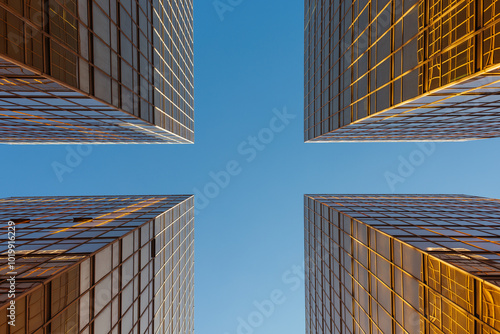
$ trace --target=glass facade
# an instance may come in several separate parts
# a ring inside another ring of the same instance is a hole
[[[0,220],[4,223],[0,228],[6,236],[9,221],[14,222],[16,231],[15,266],[16,274],[16,327],[8,325],[7,315],[9,283],[6,279],[10,276],[7,258],[7,241],[0,243],[0,333],[90,333],[147,333],[192,334],[194,330],[193,316],[194,308],[194,201],[192,196],[108,196],[86,197],[27,197],[0,199]]]
[[[19,143],[23,144],[44,143],[194,143],[194,129],[193,20],[193,5],[191,0],[0,0],[0,143]]]
[[[500,200],[460,195],[305,195],[306,313],[306,326],[308,334],[327,333],[401,333],[500,334]]]
[[[487,138],[500,136],[500,115],[498,108],[500,89],[500,22],[500,1],[492,0],[400,0],[377,0],[333,1],[305,0],[305,141],[414,141],[427,140],[454,141]]]

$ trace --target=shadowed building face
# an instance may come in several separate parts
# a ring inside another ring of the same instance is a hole
[[[107,196],[85,197],[33,197],[0,199],[0,220],[5,223],[1,228],[6,236],[8,222],[14,222],[16,236],[14,268],[10,268],[6,242],[0,246],[0,333],[127,333],[131,332],[148,333],[193,333],[194,291],[194,245],[193,196],[175,196]],[[11,300],[15,300],[15,327],[9,325],[7,316]],[[15,296],[9,297],[10,283],[7,279],[15,276]]]
[[[500,327],[500,200],[460,195],[305,195],[306,308],[306,333],[410,333],[499,334]]]
[[[105,0],[5,0],[0,2],[0,143],[190,143],[194,142],[193,99],[193,6],[191,0],[171,1]]]
[[[327,1],[305,0],[305,141],[378,141],[463,140],[487,138],[500,136],[500,94],[500,43],[499,35],[500,1],[494,0],[479,1],[411,0],[385,0]]]

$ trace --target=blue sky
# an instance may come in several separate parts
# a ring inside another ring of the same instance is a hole
[[[221,20],[211,1],[195,1],[195,130],[196,144],[192,145],[11,146],[0,146],[0,197],[38,195],[171,194],[198,193],[195,241],[196,262],[195,329],[197,333],[224,334],[304,334],[304,298],[303,279],[292,270],[303,265],[303,193],[459,193],[500,198],[498,139],[455,143],[438,143],[421,147],[414,143],[303,144],[303,1],[223,0],[225,4],[233,3],[232,11],[226,11]],[[72,170],[58,177],[52,168],[55,162],[68,165]],[[255,313],[258,309],[255,303],[267,309],[262,319]],[[67,161],[68,152],[77,152],[81,159]],[[265,300],[275,299],[273,312]],[[213,175],[220,175],[219,185],[215,186]],[[286,125],[276,114],[283,116],[287,111]],[[255,148],[251,143],[253,136],[257,142]],[[228,167],[232,174],[224,174]]]

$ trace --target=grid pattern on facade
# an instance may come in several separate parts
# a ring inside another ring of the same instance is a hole
[[[496,137],[500,135],[498,106],[500,82],[497,71],[500,57],[499,38],[500,3],[495,0],[482,1],[408,0],[403,1],[383,0],[336,1],[306,0],[305,8],[305,141],[375,141],[464,140]]]
[[[193,9],[191,0],[162,1],[114,0],[50,0],[44,8],[44,0],[24,1],[2,0],[0,6],[0,143],[54,143],[77,142],[114,143],[189,143],[194,141]]]
[[[500,298],[499,276],[500,268],[500,239],[498,226],[500,222],[500,200],[458,195],[310,195],[305,197],[306,308],[306,328],[309,333],[500,333]]]
[[[16,265],[18,272],[16,279],[16,327],[7,326],[4,319],[0,324],[0,332],[5,333],[31,332],[42,333],[85,333],[92,332],[193,333],[194,261],[193,257],[194,225],[193,198],[189,196],[101,196],[97,197],[53,197],[13,198],[0,200],[2,221],[16,221]],[[0,259],[2,297],[0,311],[1,318],[6,319],[5,248],[3,243]]]

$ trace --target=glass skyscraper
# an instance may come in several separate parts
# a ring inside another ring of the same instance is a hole
[[[386,333],[431,334],[443,333],[462,334],[500,334],[500,200],[460,195],[305,195],[306,325],[308,334],[329,333]]]
[[[453,141],[496,137],[500,136],[499,94],[500,90],[500,1],[494,0],[475,1],[465,0],[450,1],[440,0],[379,0],[329,1],[305,0],[305,141],[390,141],[449,140]]]
[[[194,143],[193,96],[194,92],[193,57],[193,0],[166,1],[159,0],[1,0],[0,5],[0,143],[28,144],[47,143]]]
[[[194,247],[193,196],[174,196],[106,196],[84,197],[24,197],[0,199],[0,217],[2,234],[6,236],[0,247],[0,333],[150,333],[193,334]],[[7,234],[9,225],[15,227],[15,254],[9,253]],[[15,327],[8,324],[11,301],[15,299]],[[15,277],[15,296],[9,296],[12,282],[7,279]]]

